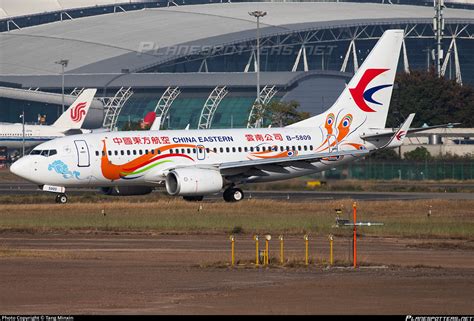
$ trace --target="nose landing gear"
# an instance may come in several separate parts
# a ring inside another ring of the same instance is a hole
[[[231,187],[227,189],[226,189],[223,194],[223,197],[226,202],[237,202],[243,199],[244,198],[244,194],[242,190],[239,188]]]
[[[55,198],[56,203],[63,204],[67,203],[68,199],[67,195],[63,193],[61,193],[56,195],[56,200]]]

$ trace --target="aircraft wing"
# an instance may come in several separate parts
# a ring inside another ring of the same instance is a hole
[[[407,130],[407,135],[411,135],[410,134],[424,131],[439,128],[450,128],[457,125],[462,124],[460,123],[447,123],[449,124],[444,124],[432,126],[417,128],[411,128]],[[365,140],[371,140],[381,138],[390,137],[392,136],[397,132],[393,130],[389,130],[391,131],[375,134],[362,135],[361,138]]]
[[[217,166],[223,175],[231,174],[230,175],[246,172],[252,168],[268,170],[275,172],[285,172],[284,166],[292,166],[310,169],[315,167],[309,163],[320,161],[325,158],[334,157],[338,157],[350,155],[355,156],[363,156],[369,154],[369,150],[353,150],[349,151],[338,151],[323,153],[317,153],[309,155],[304,155],[289,157],[249,160],[223,163]]]

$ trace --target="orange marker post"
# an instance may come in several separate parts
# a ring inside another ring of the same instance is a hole
[[[353,222],[354,226],[353,231],[353,267],[356,268],[357,266],[357,231],[356,227],[357,219],[356,221],[357,211],[357,205],[355,201],[353,204]]]

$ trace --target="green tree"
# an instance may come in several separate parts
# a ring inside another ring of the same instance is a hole
[[[425,147],[417,147],[416,149],[409,152],[405,152],[403,157],[407,160],[416,161],[423,161],[432,160],[433,158],[429,152]]]
[[[399,160],[400,158],[397,152],[393,149],[383,149],[378,151],[377,151],[369,155],[367,158],[375,160],[386,160],[390,161]]]
[[[295,101],[285,102],[283,101],[273,100],[267,104],[262,106],[262,108],[255,108],[251,122],[254,123],[260,119],[263,119],[263,123],[267,125],[271,125],[274,127],[283,127],[305,119],[310,117],[310,114],[307,112],[302,112],[298,111],[299,103]]]
[[[461,122],[461,127],[474,127],[474,88],[466,84],[462,86],[452,80],[447,79],[443,77],[438,77],[434,71],[424,71],[414,70],[410,74],[404,73],[399,73],[396,77],[392,100],[387,122],[387,126],[396,127],[411,113],[415,112],[417,114],[412,126],[417,127],[421,126],[425,123],[432,125],[447,123]]]

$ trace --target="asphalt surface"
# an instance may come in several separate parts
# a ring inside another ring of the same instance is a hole
[[[474,200],[474,193],[448,193],[406,192],[374,192],[316,191],[254,191],[244,190],[245,198],[299,201],[332,200],[343,199],[366,200],[408,200],[431,199],[466,200]],[[38,189],[37,185],[21,182],[16,183],[0,183],[0,195],[16,194],[20,194],[24,195],[46,193]],[[82,189],[73,188],[67,190],[68,195],[72,196],[79,193],[100,193],[98,189],[90,189],[86,188]],[[218,201],[223,199],[221,195],[205,196],[206,200]],[[160,193],[160,191],[155,191],[155,193]]]
[[[329,268],[324,265],[295,266],[281,267],[277,262],[272,268],[256,268],[252,262],[255,257],[255,244],[251,235],[237,235],[235,243],[237,266],[230,268],[230,243],[227,235],[171,235],[120,233],[100,234],[91,233],[77,234],[62,233],[40,234],[4,232],[0,235],[0,282],[4,291],[0,291],[1,311],[7,314],[244,314],[471,314],[474,284],[473,247],[472,241],[460,240],[423,240],[362,237],[358,242],[359,261],[369,265],[354,269],[349,265]],[[327,236],[311,236],[309,243],[310,258],[317,262],[328,259],[329,250]],[[304,243],[301,235],[285,237],[285,259],[304,259]],[[336,261],[347,261],[350,256],[350,237],[336,237],[334,247]],[[279,258],[279,240],[275,238],[270,241],[270,256],[276,263]]]

